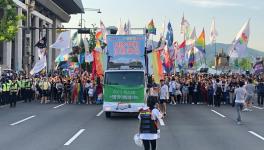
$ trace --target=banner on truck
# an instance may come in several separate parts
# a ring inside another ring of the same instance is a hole
[[[122,66],[131,66],[145,68],[145,60],[144,56],[145,46],[145,36],[143,35],[109,35],[107,36],[107,40],[108,46],[107,44],[108,60],[108,68],[114,68]]]

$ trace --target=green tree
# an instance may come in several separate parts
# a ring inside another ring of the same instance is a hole
[[[246,71],[247,70],[251,70],[252,66],[251,62],[249,58],[243,58],[239,61],[239,65],[242,70]]]
[[[13,40],[16,35],[16,34],[18,30],[18,21],[25,18],[24,17],[24,16],[17,15],[16,8],[15,4],[14,4],[13,0],[0,0],[0,14],[3,15],[0,19],[0,41],[9,41]]]

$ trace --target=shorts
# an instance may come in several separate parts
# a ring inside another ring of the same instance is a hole
[[[164,99],[160,99],[159,102],[161,104],[166,103],[168,101]]]
[[[170,97],[174,97],[176,95],[172,92],[169,92]]]
[[[253,95],[246,95],[246,97],[245,101],[248,101],[246,102],[251,101],[253,100]]]

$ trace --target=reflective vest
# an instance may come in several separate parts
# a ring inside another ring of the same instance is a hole
[[[24,80],[22,80],[21,83],[21,88],[24,89],[26,85],[26,81]]]
[[[6,83],[6,92],[9,92],[10,90],[11,83]]]
[[[157,124],[155,120],[152,120],[152,111],[149,109],[145,110],[140,110],[140,119],[141,117],[140,126],[140,133],[149,133],[156,134],[157,132]]]
[[[26,87],[27,89],[31,88],[31,82],[29,81],[26,82]]]
[[[11,92],[17,92],[18,88],[18,85],[16,81],[14,84],[13,82],[10,88]]]
[[[8,84],[4,83],[2,85],[2,91],[5,92],[7,91],[7,85]]]

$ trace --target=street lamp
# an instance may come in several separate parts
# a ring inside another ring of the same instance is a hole
[[[85,11],[95,11],[99,14],[101,14],[102,13],[100,9],[92,8],[83,8],[84,13]],[[81,13],[81,20],[80,25],[82,29],[82,22],[83,20],[82,15],[83,13]]]

